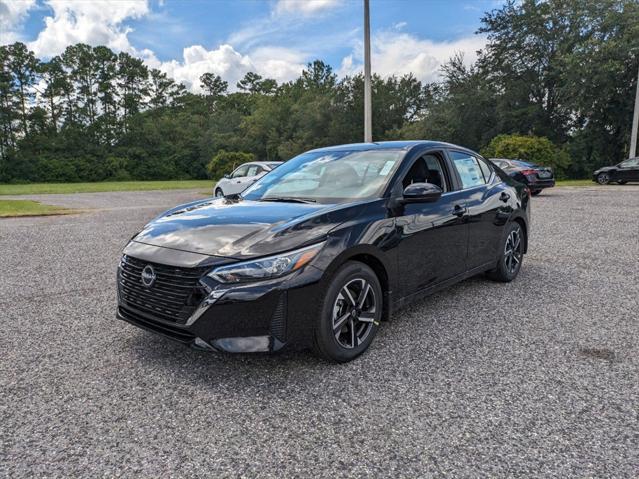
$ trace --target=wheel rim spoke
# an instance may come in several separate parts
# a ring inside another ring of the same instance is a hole
[[[375,318],[375,316],[374,312],[362,312],[359,317],[359,321],[362,322],[369,323],[374,322]]]
[[[356,304],[355,300],[352,295],[352,294],[348,288],[348,284],[342,288],[342,293],[347,300],[350,304],[351,306],[355,306]]]
[[[339,332],[347,319],[350,317],[350,313],[348,312],[339,317],[334,323],[333,327],[334,331]]]
[[[357,338],[355,322],[352,318],[349,322],[349,326],[351,335],[351,347],[353,348],[357,346]]]
[[[369,283],[364,281],[360,294],[357,300],[357,308],[362,309],[371,287]]]

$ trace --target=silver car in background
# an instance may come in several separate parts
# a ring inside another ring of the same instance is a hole
[[[270,161],[268,162],[255,162],[245,163],[236,168],[231,174],[226,174],[223,178],[218,181],[213,190],[214,196],[221,197],[240,193],[250,186],[256,181],[267,173],[283,163],[279,161]]]

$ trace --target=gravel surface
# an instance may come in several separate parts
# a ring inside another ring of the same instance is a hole
[[[198,196],[197,192],[150,192],[39,196],[39,200],[71,207],[98,208],[93,212],[70,216],[0,220],[0,323],[4,331],[0,338],[0,477],[336,477],[422,477],[437,476],[638,477],[639,469],[639,186],[553,189],[533,200],[534,228],[529,252],[518,280],[502,285],[479,278],[473,278],[401,311],[381,329],[369,352],[348,365],[331,365],[305,353],[247,356],[220,355],[189,350],[115,319],[115,269],[123,244],[157,211]]]

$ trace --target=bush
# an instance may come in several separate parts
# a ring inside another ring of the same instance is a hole
[[[486,147],[481,150],[483,156],[495,158],[519,159],[540,165],[551,167],[557,177],[562,177],[571,163],[571,159],[568,153],[564,150],[555,145],[547,138],[543,137],[516,135],[498,135],[492,139]]]
[[[104,164],[105,174],[107,179],[111,181],[127,181],[132,179],[132,178],[128,170],[129,165],[128,163],[128,159],[121,157],[110,156],[106,158]]]
[[[219,179],[225,174],[229,173],[242,163],[250,162],[255,160],[255,156],[251,153],[239,152],[228,152],[224,150],[219,150],[213,157],[207,166],[207,170],[211,179]]]

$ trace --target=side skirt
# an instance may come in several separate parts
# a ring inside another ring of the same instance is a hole
[[[495,262],[490,262],[474,268],[466,272],[448,279],[437,284],[420,290],[407,296],[398,299],[393,301],[391,309],[393,312],[406,306],[427,296],[435,293],[464,280],[495,268]]]

